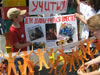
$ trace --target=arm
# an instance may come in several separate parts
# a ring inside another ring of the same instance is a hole
[[[47,49],[46,51],[48,54],[49,56],[50,54],[48,50]]]
[[[88,69],[89,66],[95,64],[100,63],[100,56],[96,57],[96,58],[91,60],[87,62],[83,65],[81,67],[85,66],[83,67],[86,69]]]
[[[57,49],[54,53],[54,54],[58,52],[56,51],[59,51],[59,49]]]
[[[48,49],[44,48],[43,53],[46,53],[44,52]]]
[[[38,54],[33,51],[33,52],[36,56]]]
[[[15,47],[21,49],[19,48],[24,48],[32,44],[31,42],[27,42],[22,44],[18,41],[22,40],[18,38],[20,36],[19,34],[18,37],[17,36],[17,35],[16,31],[8,30],[11,32],[9,33],[10,39],[12,43]],[[23,30],[23,29],[22,28],[22,30]]]
[[[14,58],[16,58],[16,57],[20,52],[21,49],[19,49],[19,51],[15,54]]]
[[[76,2],[78,5],[79,7],[80,5],[80,0],[76,0]]]
[[[77,13],[75,13],[75,16],[79,19],[85,24],[87,24],[87,22],[85,18],[83,17],[81,17],[83,16]]]
[[[100,75],[100,71],[98,70],[95,71],[87,73],[84,73],[80,71],[81,72],[77,72],[78,74],[79,75]]]
[[[81,13],[80,10],[80,0],[76,0],[77,6],[77,12],[80,13]]]
[[[98,63],[100,63],[100,56],[96,57],[96,58],[91,60],[84,64],[89,64],[90,65]]]
[[[33,52],[33,50],[31,51],[30,52],[28,56],[30,57]]]
[[[3,53],[3,57],[8,60],[8,56],[7,58]]]
[[[16,44],[15,42],[15,47],[18,48],[23,48],[28,46],[32,44],[31,42],[27,42],[23,44],[20,44],[18,41]]]

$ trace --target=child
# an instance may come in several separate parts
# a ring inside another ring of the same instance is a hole
[[[96,15],[91,17],[87,22],[88,29],[93,32],[93,34],[96,38],[96,39],[100,40],[100,14],[98,14]],[[90,65],[100,63],[100,56],[96,57],[96,58],[89,61],[85,63],[84,68],[87,69]],[[99,75],[100,73],[100,69],[92,72],[87,73],[83,73],[80,69],[76,72],[80,75]],[[83,67],[82,65],[81,67]]]
[[[9,19],[13,21],[13,22],[9,30],[10,31],[10,35],[8,36],[12,36],[10,38],[12,39],[10,40],[12,43],[12,52],[17,52],[20,48],[21,50],[22,51],[26,51],[27,50],[27,46],[31,45],[32,43],[31,42],[27,42],[26,39],[25,32],[25,28],[23,22],[25,16],[26,10],[21,10],[17,8],[10,8],[7,13],[8,20]],[[18,64],[17,60],[18,61],[22,61],[20,62],[23,63],[23,59],[21,58],[17,58],[16,57],[15,62],[16,71],[19,71]]]
[[[17,52],[21,47],[21,51],[24,51],[28,49],[26,47],[32,44],[30,43],[32,42],[27,42],[26,39],[25,32],[25,28],[23,22],[25,16],[26,10],[21,10],[17,8],[10,8],[7,13],[7,17],[11,20],[13,21],[13,22],[9,30],[10,31],[10,35],[12,40],[11,40],[13,44],[12,51],[13,52]]]

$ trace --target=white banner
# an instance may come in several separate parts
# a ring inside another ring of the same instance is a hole
[[[29,15],[33,15],[46,14],[50,14],[61,13],[65,13],[67,11],[68,1],[69,0],[29,0]]]
[[[49,47],[56,46],[60,45],[58,43],[58,41],[63,40],[65,40],[66,44],[74,42],[77,42],[78,41],[77,30],[77,22],[76,18],[74,14],[70,14],[72,15],[65,15],[59,16],[47,17],[43,18],[45,17],[29,17],[25,18],[25,25],[26,37],[27,41],[31,41],[35,44],[33,44],[34,49],[41,48],[45,47],[45,46]]]

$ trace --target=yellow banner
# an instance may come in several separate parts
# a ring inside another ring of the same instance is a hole
[[[3,0],[3,7],[7,7],[20,6],[26,6],[26,0]]]

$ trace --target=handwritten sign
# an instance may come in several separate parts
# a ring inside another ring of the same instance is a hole
[[[75,21],[76,19],[75,15],[66,15],[64,16],[51,17],[47,18],[41,17],[29,17],[25,18],[25,24],[41,24],[50,23],[55,23],[64,22],[68,21],[66,22],[71,21]]]
[[[44,14],[48,14],[61,13],[65,13],[67,9],[68,1],[69,0],[29,0],[29,15],[33,15]]]

